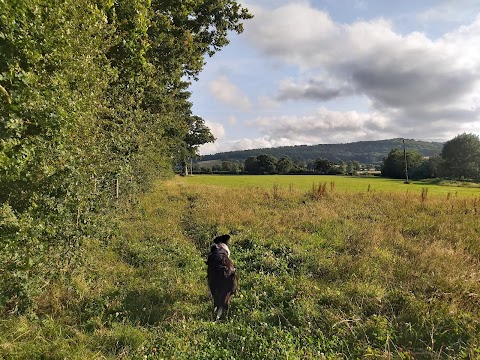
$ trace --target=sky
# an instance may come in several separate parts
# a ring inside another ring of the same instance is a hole
[[[199,147],[201,154],[247,149],[297,145],[310,145],[401,138],[431,141],[447,141],[464,132],[480,135],[480,0],[404,0],[400,1],[368,0],[251,0],[241,2],[255,17],[245,22],[243,34],[229,34],[230,44],[208,59],[199,79],[191,84],[193,113],[202,117],[217,140]]]

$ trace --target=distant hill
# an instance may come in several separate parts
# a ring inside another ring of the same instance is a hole
[[[341,144],[330,144],[308,145],[290,146],[234,151],[218,153],[213,155],[206,155],[202,157],[201,161],[209,161],[213,160],[222,161],[243,161],[251,156],[258,156],[264,154],[268,154],[278,158],[283,156],[287,156],[296,161],[310,161],[319,158],[324,158],[333,162],[346,161],[358,161],[362,163],[379,164],[391,149],[397,148],[404,149],[401,137],[395,139],[373,141],[364,141]],[[418,151],[423,155],[428,157],[440,154],[444,143],[419,141],[411,139],[405,139],[405,145],[407,149],[413,149]]]

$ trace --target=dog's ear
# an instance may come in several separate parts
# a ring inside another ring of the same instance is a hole
[[[230,235],[226,234],[219,236],[215,238],[213,242],[216,244],[223,243],[227,244],[228,246],[228,242],[230,238]]]
[[[218,249],[217,245],[215,244],[211,246],[210,252],[213,253],[217,251]]]

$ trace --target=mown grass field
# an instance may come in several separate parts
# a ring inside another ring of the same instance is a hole
[[[411,359],[480,359],[480,221],[476,189],[453,188],[436,196],[433,186],[421,197],[422,185],[395,183],[395,188],[388,188],[382,179],[357,179],[357,189],[346,187],[350,178],[306,177],[235,177],[195,176],[161,182],[137,203],[122,205],[122,219],[118,237],[105,241],[85,239],[85,263],[73,274],[50,285],[39,299],[37,316],[6,317],[0,320],[0,358],[53,359],[352,359],[360,358]],[[239,291],[232,300],[229,318],[217,323],[211,321],[211,301],[206,282],[205,258],[212,237],[230,232],[232,257],[239,274]]]

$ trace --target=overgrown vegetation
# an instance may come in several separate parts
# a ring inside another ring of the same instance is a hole
[[[38,301],[38,317],[22,316],[0,321],[0,357],[17,358],[85,358],[254,359],[307,358],[349,359],[370,356],[378,358],[428,359],[435,358],[472,359],[480,357],[480,251],[477,202],[475,198],[446,197],[429,194],[362,191],[349,194],[330,184],[300,190],[298,186],[265,188],[253,187],[236,188],[194,184],[191,178],[161,182],[133,208],[126,209],[121,228],[124,237],[116,237],[107,243],[93,239],[86,242],[88,256],[84,266],[75,270],[69,282],[54,282]],[[211,321],[211,301],[206,282],[205,256],[212,237],[223,232],[232,234],[232,254],[240,279],[240,292],[233,298],[229,318],[217,324]]]
[[[86,243],[100,239],[106,241],[114,234],[116,209],[119,197],[134,201],[137,194],[149,189],[154,179],[173,175],[172,164],[194,154],[199,144],[214,140],[202,119],[192,114],[188,91],[189,81],[199,75],[206,55],[212,55],[228,43],[227,32],[242,32],[242,21],[252,16],[234,0],[216,1],[155,1],[133,0],[112,1],[62,0],[0,0],[0,314],[11,315],[36,312],[35,298],[53,283],[67,281],[84,256]]]

